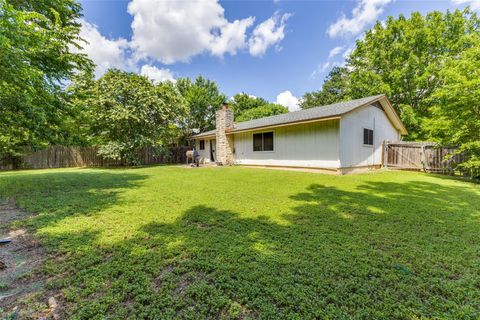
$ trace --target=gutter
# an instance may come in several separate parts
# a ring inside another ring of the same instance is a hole
[[[227,134],[232,134],[250,131],[261,130],[280,127],[301,124],[324,121],[340,119],[342,117],[340,116],[327,116],[329,117],[316,118],[308,120],[302,120],[298,121],[290,122],[274,125],[269,125],[251,128],[245,129],[229,130],[228,129]]]

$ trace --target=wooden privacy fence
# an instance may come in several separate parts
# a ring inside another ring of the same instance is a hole
[[[4,170],[20,168],[36,169],[49,168],[84,167],[109,166],[121,166],[126,164],[123,161],[106,159],[98,154],[98,149],[94,147],[78,147],[50,146],[48,148],[36,151],[26,151],[24,156],[17,159],[4,159],[0,164],[0,170]],[[140,152],[139,156],[143,165],[171,163],[185,163],[186,159],[186,151],[191,149],[191,147],[171,147],[165,154],[157,155],[152,147],[147,147]]]
[[[393,168],[409,170],[414,170],[437,173],[450,174],[454,174],[457,164],[458,164],[465,160],[461,154],[454,154],[457,148],[439,146],[438,144],[430,142],[385,142],[385,147],[384,166]]]

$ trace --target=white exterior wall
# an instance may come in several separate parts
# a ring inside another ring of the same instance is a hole
[[[401,135],[397,129],[392,124],[386,115],[384,111],[374,106],[368,106],[356,110],[343,116],[340,121],[340,163],[342,168],[365,166],[378,165],[382,164],[382,153],[383,143],[385,140],[396,141],[400,140]],[[374,146],[367,146],[363,144],[363,128],[374,129],[373,138]]]
[[[322,168],[338,168],[340,164],[339,155],[339,120],[330,120],[304,124],[280,127],[263,130],[258,130],[234,134],[234,156],[236,164],[255,165],[263,165]],[[268,132],[274,131],[274,151],[253,151],[253,133]]]
[[[205,138],[203,139],[199,138],[195,140],[195,147],[198,152],[199,152],[200,158],[200,163],[207,163],[211,162],[210,159],[210,138]],[[205,142],[205,148],[204,150],[200,150],[200,140],[204,140]],[[216,139],[211,139],[214,140]]]

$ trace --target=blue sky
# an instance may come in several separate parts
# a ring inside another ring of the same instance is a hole
[[[286,105],[293,111],[299,99],[305,92],[319,89],[332,66],[342,63],[357,38],[378,20],[385,20],[387,16],[409,15],[413,11],[428,12],[434,10],[446,11],[471,5],[477,10],[480,6],[480,0],[415,1],[411,0],[292,1],[276,0],[249,1],[185,0],[144,0],[116,1],[81,0],[84,11],[82,35],[89,43],[84,50],[97,64],[96,75],[100,76],[107,68],[114,67],[144,74],[157,81],[187,77],[193,78],[200,74],[216,81],[222,91],[231,96],[239,92],[244,92]]]

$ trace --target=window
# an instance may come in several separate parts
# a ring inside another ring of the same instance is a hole
[[[274,149],[273,132],[265,132],[263,133],[257,133],[253,134],[253,151],[273,151]]]
[[[266,151],[272,151],[274,150],[273,137],[273,132],[265,132],[267,133],[263,133],[263,150]]]
[[[364,128],[363,140],[363,144],[366,145],[373,145],[373,130]]]
[[[199,140],[199,149],[201,150],[205,150],[205,140]]]

